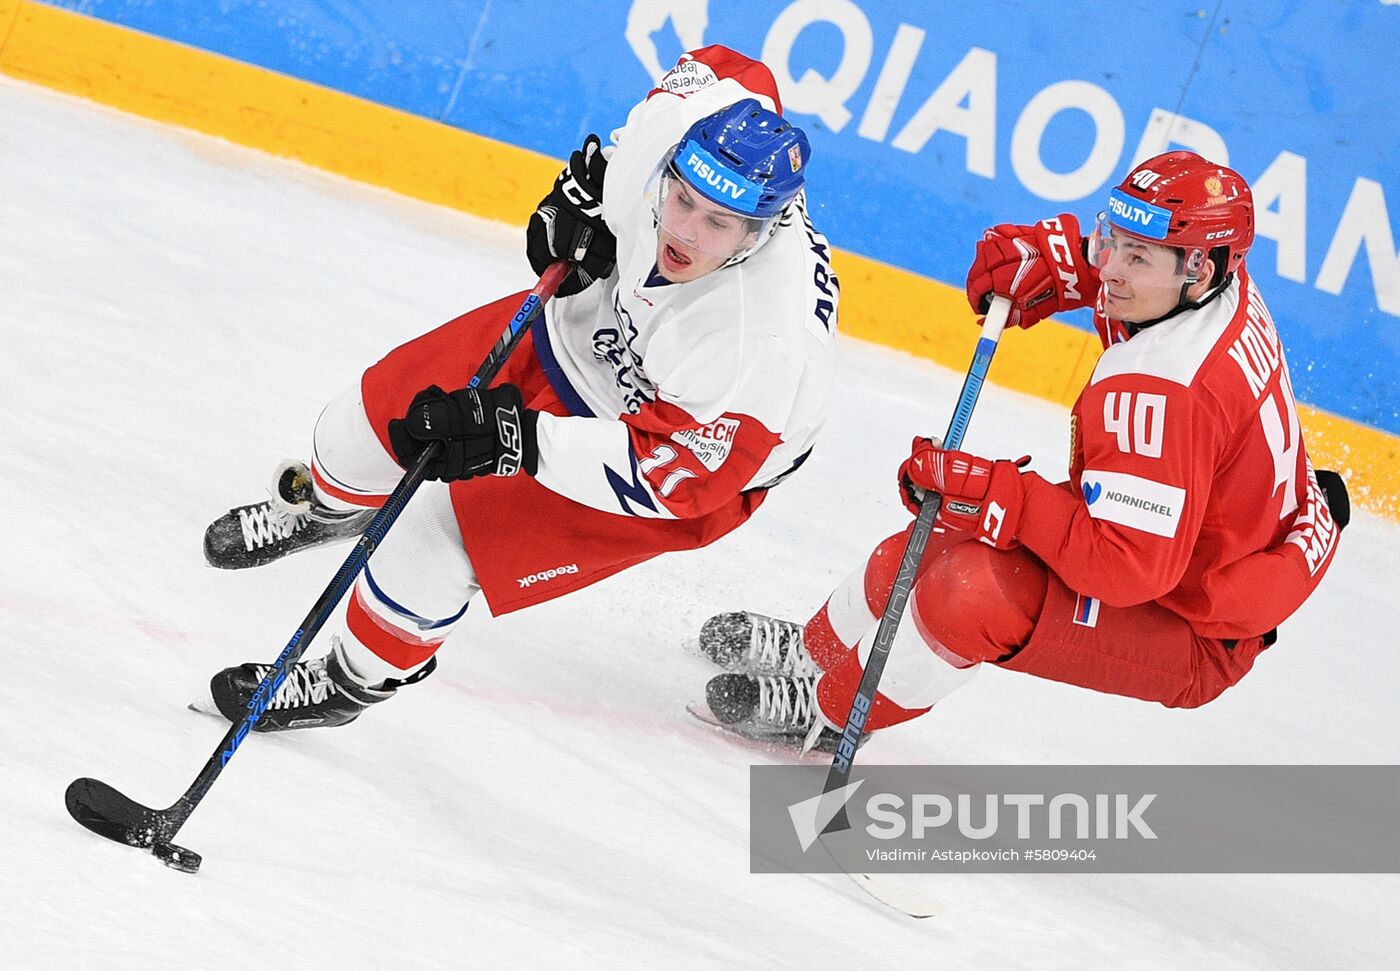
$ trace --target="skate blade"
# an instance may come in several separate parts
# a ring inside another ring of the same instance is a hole
[[[227,721],[218,709],[211,696],[207,693],[194,699],[187,704],[187,709],[193,712],[214,717]]]
[[[697,701],[686,704],[686,711],[698,720],[736,745],[769,755],[774,755],[798,762],[830,762],[830,754],[814,751],[804,753],[800,750],[801,740],[787,740],[769,735],[753,735],[739,727],[719,721],[704,701]]]

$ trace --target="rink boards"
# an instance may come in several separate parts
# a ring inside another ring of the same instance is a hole
[[[844,332],[964,368],[975,336],[959,287],[970,243],[985,225],[1069,210],[1087,218],[1129,162],[1171,143],[1227,160],[1256,184],[1261,232],[1250,261],[1285,336],[1315,463],[1344,469],[1366,506],[1400,517],[1400,272],[1390,207],[1400,207],[1400,123],[1374,86],[1396,86],[1385,52],[1400,36],[1400,5],[1365,0],[1329,17],[1290,3],[1220,3],[1206,11],[1117,3],[1118,21],[1078,14],[1074,25],[1052,23],[1039,5],[997,2],[946,19],[930,5],[865,2],[604,2],[580,25],[564,4],[328,2],[142,3],[108,0],[53,4],[0,0],[0,68],[9,74],[491,218],[521,225],[569,149],[590,129],[606,133],[684,43],[723,41],[764,57],[777,71],[788,113],[812,133],[815,219],[840,247]],[[996,382],[1067,405],[1085,381],[1098,351],[1082,316],[1015,335],[998,359]]]

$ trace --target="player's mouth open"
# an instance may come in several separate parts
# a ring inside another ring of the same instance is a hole
[[[664,248],[665,255],[670,263],[677,267],[684,267],[690,265],[692,260],[677,250],[668,243]]]

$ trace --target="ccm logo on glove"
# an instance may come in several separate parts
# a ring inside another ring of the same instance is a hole
[[[977,243],[974,260],[967,274],[966,295],[972,309],[979,314],[986,314],[993,295],[1005,296],[1012,302],[1009,323],[1026,329],[1051,315],[1085,306],[1097,294],[1098,276],[1086,259],[1078,223],[1073,215],[1064,214],[1029,226],[1002,224],[985,231],[983,239]]]
[[[1001,549],[1015,547],[1023,499],[1020,471],[1029,461],[1029,456],[1013,461],[1007,460],[992,461],[960,451],[943,449],[938,439],[920,438],[913,439],[910,456],[899,468],[900,497],[911,513],[918,514],[928,492],[937,493],[942,499],[936,522],[946,528],[969,532],[983,542]]]
[[[396,461],[405,468],[414,464],[428,444],[439,443],[439,448],[426,467],[426,479],[454,481],[485,475],[512,476],[522,471],[534,476],[539,462],[536,435],[537,412],[523,407],[522,395],[514,385],[506,384],[490,389],[463,389],[449,393],[434,385],[416,394],[403,419],[390,420],[387,429]]]
[[[602,198],[607,162],[598,135],[590,134],[558,176],[551,190],[538,205],[527,226],[526,243],[527,258],[537,274],[542,274],[549,265],[562,258],[576,264],[557,289],[557,297],[566,297],[582,291],[596,280],[608,278],[616,264],[616,240],[603,218]]]

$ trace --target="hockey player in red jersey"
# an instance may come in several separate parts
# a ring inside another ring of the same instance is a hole
[[[269,501],[233,510],[209,528],[205,554],[216,567],[256,566],[303,547],[358,533],[423,449],[441,443],[428,475],[354,586],[327,656],[297,664],[256,728],[263,731],[342,724],[431,670],[436,652],[478,592],[498,615],[570,593],[664,552],[705,546],[747,521],[777,483],[803,462],[824,420],[833,370],[838,291],[825,240],[808,221],[803,187],[811,152],[804,132],[783,119],[777,88],[766,66],[720,46],[688,53],[632,111],[607,148],[592,134],[572,156],[529,222],[526,251],[536,272],[563,258],[575,266],[489,390],[463,387],[521,304],[522,293],[479,308],[389,353],[321,414],[308,461],[279,469]],[[219,672],[210,684],[214,703],[231,720],[239,717],[268,666],[248,663]]]
[[[1092,689],[1182,707],[1203,706],[1244,676],[1275,636],[1275,628],[1307,599],[1331,563],[1347,515],[1344,485],[1334,473],[1314,474],[1302,439],[1282,343],[1244,260],[1255,233],[1251,189],[1235,171],[1180,150],[1142,162],[1113,190],[1087,241],[1073,215],[990,229],[979,243],[965,286],[972,309],[984,314],[994,293],[1011,299],[1010,322],[1026,328],[1055,313],[1091,306],[1104,351],[1072,410],[1070,482],[1056,484],[1024,468],[1028,459],[994,461],[919,438],[899,470],[899,488],[911,512],[929,490],[943,496],[942,506],[867,723],[872,732],[920,715],[986,663]],[[718,615],[704,625],[701,648],[732,671],[711,680],[706,696],[714,716],[737,732],[814,744],[844,725],[909,532],[887,538],[806,625],[746,613]]]

